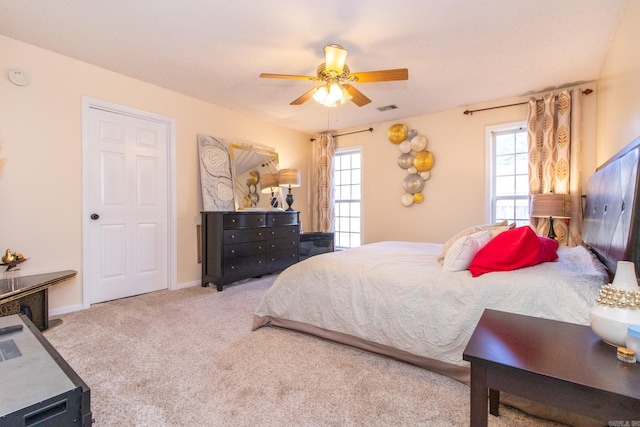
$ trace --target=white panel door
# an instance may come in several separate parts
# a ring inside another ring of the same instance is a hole
[[[93,108],[89,108],[86,181],[88,201],[87,205],[91,219],[88,223],[89,243],[89,271],[85,273],[85,280],[89,280],[89,303],[96,303],[168,288],[168,218],[167,123]]]

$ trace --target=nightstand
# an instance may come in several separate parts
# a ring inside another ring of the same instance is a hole
[[[601,420],[605,426],[608,421],[640,419],[640,365],[621,362],[616,357],[616,348],[605,343],[587,326],[485,309],[463,353],[463,359],[471,363],[470,426],[487,426],[487,398],[488,394],[492,415],[498,415],[499,390]]]
[[[334,233],[316,232],[300,233],[300,261],[312,256],[320,254],[334,251]]]

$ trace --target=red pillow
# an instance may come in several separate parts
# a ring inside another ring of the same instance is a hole
[[[544,262],[553,261],[557,259],[558,242],[550,238],[537,236],[529,226],[524,226],[500,233],[488,243],[476,254],[469,267],[472,276],[476,277],[485,273],[495,271],[508,271],[531,266]]]

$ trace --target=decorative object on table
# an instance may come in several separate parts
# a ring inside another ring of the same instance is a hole
[[[627,330],[627,334],[625,342],[625,347],[634,351],[635,351],[636,355],[640,355],[640,325],[630,325]]]
[[[291,190],[292,187],[299,187],[301,184],[300,170],[290,168],[288,169],[281,169],[278,173],[278,182],[280,187],[288,187],[288,193],[286,196],[286,200],[288,207],[285,211],[291,211],[295,210],[291,207],[294,201],[293,193],[292,195]]]
[[[278,178],[278,174],[274,173],[269,173],[267,174],[263,174],[260,180],[261,192],[266,194],[271,193],[270,203],[273,209],[278,209],[279,205],[277,197],[276,198],[275,193],[279,191]]]
[[[246,181],[246,184],[248,188],[248,192],[243,198],[243,208],[256,208],[259,201],[259,196],[257,192],[257,186],[259,182],[259,173],[256,171],[249,171],[249,176]]]
[[[424,202],[424,197],[423,190],[425,182],[429,179],[431,175],[430,171],[434,165],[435,159],[433,153],[427,150],[428,141],[426,137],[418,134],[416,130],[409,130],[404,124],[398,123],[390,127],[387,135],[390,142],[397,145],[401,153],[398,159],[398,163],[399,167],[407,171],[408,174],[403,181],[403,187],[405,192],[401,197],[401,203],[406,207]]]
[[[590,310],[590,321],[591,329],[606,342],[616,347],[620,346],[624,347],[629,325],[640,325],[640,287],[637,280],[634,263],[627,261],[618,261],[613,283],[602,286],[596,299],[597,305]]]
[[[622,347],[618,347],[617,350],[617,356],[618,360],[619,360],[626,363],[636,363],[636,354],[634,350],[628,348]]]
[[[554,227],[554,219],[568,219],[571,215],[571,200],[569,194],[544,193],[540,194],[531,194],[530,201],[530,216],[540,218],[549,218],[549,228],[547,237],[561,241],[565,241],[566,233],[563,228],[559,237]]]
[[[1,257],[2,262],[1,266],[7,266],[6,272],[19,270],[16,266],[29,259],[24,257],[22,253],[14,253],[9,249],[7,249],[4,256]]]

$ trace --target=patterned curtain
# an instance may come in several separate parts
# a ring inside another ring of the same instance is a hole
[[[328,232],[334,231],[334,195],[333,184],[334,166],[335,144],[333,136],[329,133],[318,134],[313,142],[312,168],[311,171],[311,204],[312,210],[311,215],[313,231]]]
[[[544,194],[548,193],[569,194],[571,201],[571,216],[569,220],[555,219],[554,230],[561,245],[575,246],[581,244],[582,208],[580,175],[581,171],[582,123],[581,96],[581,89],[575,89],[571,92],[565,90],[556,95],[548,94],[541,100],[529,99],[528,129],[529,151],[529,189],[531,194]],[[549,228],[549,218],[532,218],[530,223],[539,235],[547,235]]]
[[[571,91],[572,106],[571,107],[571,145],[570,180],[569,187],[571,202],[571,219],[569,225],[569,233],[568,246],[574,246],[582,245],[583,241],[581,235],[583,223],[583,210],[582,187],[581,177],[582,171],[582,94],[582,90],[578,88]]]

